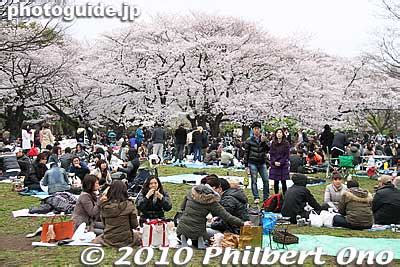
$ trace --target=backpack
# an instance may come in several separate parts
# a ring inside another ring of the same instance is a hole
[[[283,200],[282,194],[274,194],[271,196],[263,202],[263,208],[265,211],[278,213],[281,212],[281,211]]]

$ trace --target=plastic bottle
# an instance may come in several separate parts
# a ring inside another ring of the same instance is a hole
[[[299,215],[297,215],[296,218],[297,225],[300,226],[300,222],[301,216]]]
[[[389,168],[389,163],[388,162],[384,162],[384,166],[383,164],[384,168],[384,170],[388,170]]]

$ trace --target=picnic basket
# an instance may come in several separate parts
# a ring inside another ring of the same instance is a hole
[[[289,233],[287,230],[283,230],[279,229],[280,230],[275,230],[273,233],[273,241],[280,244],[284,244],[287,245],[292,244],[296,244],[299,242],[299,238],[293,234]]]

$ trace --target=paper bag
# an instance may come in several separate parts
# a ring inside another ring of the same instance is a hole
[[[41,242],[43,242],[47,243],[51,241],[58,241],[66,239],[71,239],[73,235],[74,231],[74,222],[71,220],[67,220],[64,218],[58,217],[53,217],[50,222],[45,222],[42,226],[43,229],[41,235]],[[59,222],[54,222],[58,218]]]
[[[263,230],[261,226],[242,226],[240,230],[239,247],[239,249],[245,249],[246,246],[257,247],[261,247],[262,243],[262,236]]]

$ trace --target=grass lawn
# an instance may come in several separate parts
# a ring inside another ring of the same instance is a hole
[[[23,265],[36,266],[71,266],[80,265],[79,256],[84,247],[32,248],[30,245],[32,241],[39,241],[38,236],[32,240],[24,237],[27,233],[35,231],[45,219],[35,218],[12,218],[11,211],[39,205],[40,200],[33,197],[23,197],[10,191],[10,184],[0,184],[0,266],[19,266]],[[291,232],[300,234],[327,235],[350,237],[395,238],[400,238],[400,234],[393,233],[389,231],[370,232],[366,231],[355,231],[339,229],[300,227],[294,225],[290,227]],[[165,215],[172,218],[180,206],[181,201],[186,193],[190,188],[190,185],[180,184],[172,184],[166,183],[165,188],[169,193],[173,202],[173,209]],[[192,169],[176,167],[161,167],[158,173],[162,176],[178,174],[191,173],[194,171],[204,171],[208,173],[214,173],[218,175],[227,175],[227,169]],[[105,248],[106,256],[102,266],[109,266],[123,254],[114,249]],[[308,187],[315,196],[319,202],[322,202],[325,185]],[[366,178],[359,178],[360,185],[372,192],[376,181],[370,180]],[[187,265],[192,266],[200,266],[204,252],[200,251],[195,251],[194,259]],[[327,265],[334,265],[334,257],[323,257],[327,261]],[[229,171],[229,175],[241,176],[244,172],[237,172]],[[252,201],[251,193],[250,189],[245,189],[245,191],[251,201]],[[215,259],[210,266],[220,266],[219,261]],[[169,257],[172,258],[172,252]],[[396,261],[396,265],[400,263]]]

